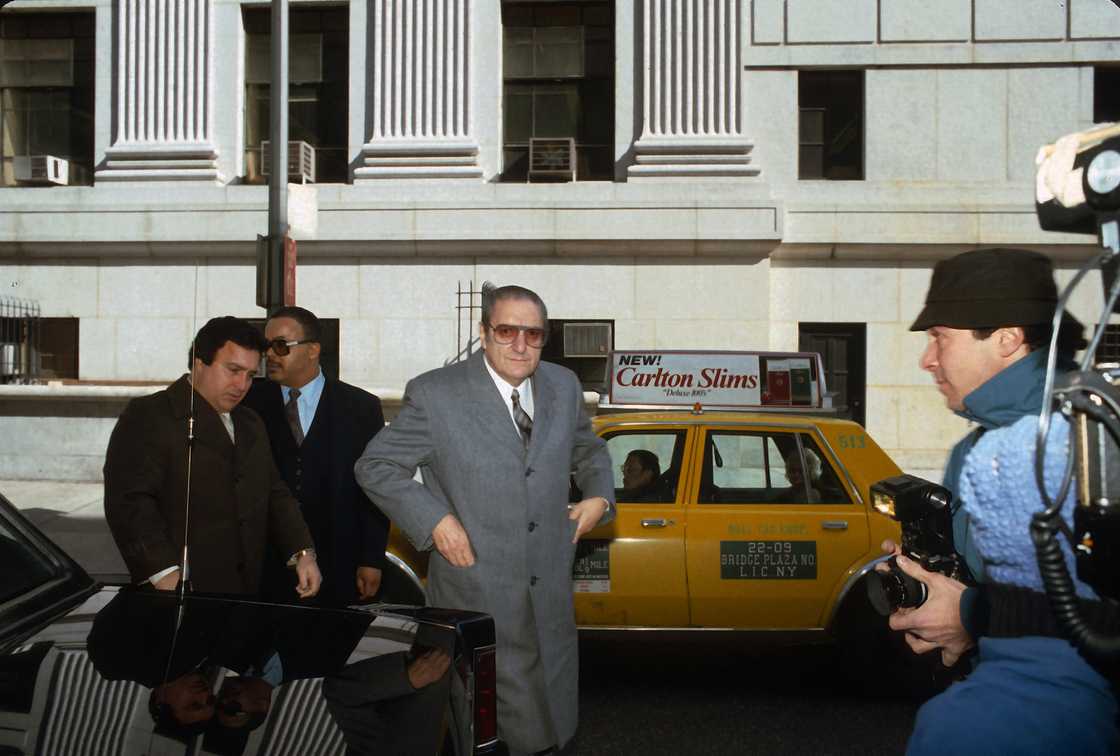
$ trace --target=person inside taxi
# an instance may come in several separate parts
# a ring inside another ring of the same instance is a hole
[[[822,474],[822,463],[816,453],[809,449],[804,449],[804,457],[805,467],[803,472],[800,455],[795,448],[789,453],[785,455],[784,460],[786,477],[790,485],[772,501],[788,503],[817,503],[821,501],[819,482]],[[807,472],[808,487],[806,487],[806,474]]]
[[[906,753],[1053,753],[1106,754],[1120,751],[1116,699],[1108,679],[1092,668],[1060,633],[1043,590],[1029,528],[1031,514],[1043,508],[1034,473],[1035,448],[1057,292],[1050,260],[1037,252],[1014,249],[987,249],[968,252],[936,264],[924,308],[910,329],[927,333],[928,341],[919,366],[931,374],[949,410],[977,425],[951,451],[943,482],[954,494],[953,539],[977,583],[971,587],[898,556],[898,567],[927,586],[928,598],[920,607],[899,609],[890,616],[890,628],[904,633],[909,647],[917,653],[936,652],[946,667],[973,653],[971,674],[921,706]],[[1047,443],[1046,486],[1056,492],[1069,451],[1067,423],[1056,413]],[[1069,315],[1058,330],[1058,370],[1069,369],[1074,351],[1084,347],[1081,324]],[[1088,612],[1104,609],[1088,586],[1078,582],[1078,592]],[[1068,523],[1074,499],[1069,495],[1062,506]],[[887,540],[883,550],[898,554],[898,546]]]
[[[620,500],[630,502],[657,502],[665,500],[665,494],[660,483],[661,470],[658,456],[650,450],[637,449],[630,452],[621,468],[623,487],[618,496]]]

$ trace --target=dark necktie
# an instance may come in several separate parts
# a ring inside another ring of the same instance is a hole
[[[301,445],[304,438],[298,407],[298,399],[301,393],[298,389],[292,388],[289,395],[289,399],[285,407],[285,415],[297,446]]]
[[[512,392],[511,397],[514,421],[521,434],[522,440],[527,449],[529,445],[532,429],[533,421],[525,411],[520,404],[518,391],[515,388]]]

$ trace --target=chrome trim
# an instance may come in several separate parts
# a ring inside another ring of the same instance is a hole
[[[839,457],[826,437],[814,426],[812,431],[817,437],[818,441],[831,457],[836,467],[838,467],[848,484],[850,489],[854,492],[858,504],[866,509],[866,505],[861,491],[852,478],[846,466],[839,464]],[[865,434],[867,429],[857,425],[862,428]]]
[[[641,526],[644,528],[664,528],[672,522],[662,518],[646,518],[641,520]]]
[[[749,634],[767,634],[784,633],[795,635],[825,636],[826,632],[825,628],[817,627],[791,628],[752,628],[730,627],[691,627],[675,626],[667,627],[645,626],[587,625],[577,625],[578,630],[584,632],[593,632],[602,631],[611,633],[622,632],[638,632],[647,633],[670,632],[705,633]]]
[[[841,520],[826,520],[821,522],[822,529],[829,530],[847,530],[848,526],[847,521]]]
[[[884,562],[892,556],[889,554],[883,554],[862,566],[857,572],[850,576],[838,595],[836,600],[833,605],[832,610],[825,624],[825,628],[830,632],[837,613],[847,598],[853,586],[873,569],[878,564]]]
[[[426,603],[428,598],[425,586],[416,573],[411,567],[396,555],[388,551],[385,554],[387,560],[401,570],[408,577],[424,598]]]

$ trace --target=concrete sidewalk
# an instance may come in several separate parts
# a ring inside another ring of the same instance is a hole
[[[29,520],[72,557],[89,573],[100,576],[128,574],[104,518],[103,497],[103,484],[99,482],[71,482],[0,480],[0,493],[6,498]]]

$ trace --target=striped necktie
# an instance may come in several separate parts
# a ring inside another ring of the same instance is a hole
[[[528,448],[532,431],[533,421],[521,406],[519,399],[520,399],[518,391],[514,389],[511,394],[511,398],[513,413],[513,417],[516,425],[521,434],[524,445]]]
[[[297,446],[301,445],[304,438],[298,407],[298,399],[301,393],[298,389],[292,388],[290,391],[289,399],[284,409],[286,418]]]

